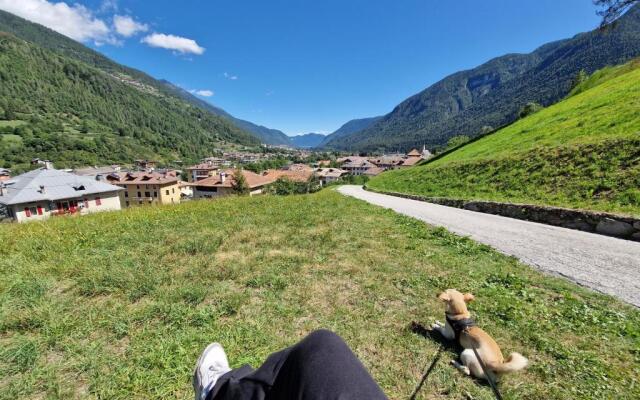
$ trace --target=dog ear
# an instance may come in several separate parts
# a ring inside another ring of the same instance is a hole
[[[473,301],[475,298],[473,294],[469,293],[465,293],[463,296],[464,301],[467,303]]]
[[[450,297],[447,292],[443,292],[438,295],[438,299],[444,302],[447,302],[451,300]]]

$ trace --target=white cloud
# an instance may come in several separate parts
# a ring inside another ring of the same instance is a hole
[[[55,3],[45,0],[0,0],[0,9],[4,10],[36,23],[43,25],[64,35],[81,42],[89,41],[93,41],[97,44],[106,43],[116,43],[116,41],[110,34],[110,30],[105,22],[100,19],[94,17],[91,11],[82,5],[76,4],[70,6],[64,2],[59,2]]]
[[[228,79],[231,80],[237,80],[238,78],[238,76],[229,74],[230,73],[224,72],[223,76]]]
[[[195,40],[168,34],[170,35],[159,33],[154,33],[145,37],[140,41],[149,45],[149,46],[173,50],[182,54],[190,53],[193,54],[200,55],[204,53],[205,49],[197,44]]]
[[[214,94],[214,92],[210,90],[189,90],[190,93],[205,97],[212,97]]]
[[[113,20],[114,26],[117,33],[125,37],[130,37],[134,35],[139,32],[146,32],[148,29],[148,25],[135,21],[131,16],[114,15]]]
[[[101,13],[113,12],[118,11],[118,1],[116,0],[103,0],[98,11]]]

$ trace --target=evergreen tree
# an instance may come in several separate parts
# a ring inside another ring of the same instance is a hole
[[[237,168],[233,175],[232,188],[234,193],[242,196],[250,194],[250,189],[242,170]]]

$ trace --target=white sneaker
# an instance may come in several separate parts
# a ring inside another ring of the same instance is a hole
[[[208,345],[199,358],[195,367],[193,378],[193,385],[195,393],[195,400],[205,400],[210,391],[212,390],[219,378],[231,370],[223,347],[218,343],[212,343]]]

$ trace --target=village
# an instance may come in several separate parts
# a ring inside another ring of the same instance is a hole
[[[185,201],[217,198],[241,193],[251,196],[269,193],[270,187],[278,182],[290,182],[296,184],[316,183],[315,187],[319,188],[356,177],[364,181],[387,170],[411,167],[433,156],[424,146],[421,152],[415,149],[405,154],[398,153],[375,156],[350,155],[307,162],[290,162],[278,169],[270,168],[255,172],[250,167],[266,158],[260,153],[240,152],[224,153],[220,156],[203,158],[200,163],[180,169],[163,167],[156,161],[143,159],[135,160],[130,168],[117,165],[97,166],[69,169],[55,169],[52,161],[37,159],[32,160],[33,170],[13,177],[9,169],[0,169],[0,213],[4,222],[22,222],[43,220],[54,216],[81,215],[104,211],[115,211],[130,207],[141,206],[178,204]],[[308,151],[303,154],[296,154],[297,160],[310,158]]]

